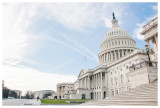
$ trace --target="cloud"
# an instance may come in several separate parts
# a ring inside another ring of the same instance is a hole
[[[5,85],[11,89],[23,90],[23,96],[24,94],[27,90],[37,91],[35,90],[44,90],[49,89],[47,90],[52,90],[56,91],[56,87],[57,83],[68,82],[74,82],[76,80],[76,76],[70,75],[64,75],[54,74],[43,72],[38,71],[33,69],[28,68],[18,65],[14,65],[14,67],[12,63],[12,66],[6,65],[3,66],[3,77],[2,77],[5,82]]]
[[[63,34],[60,35],[64,38],[64,39],[69,41],[69,43],[73,43],[74,45],[72,46],[77,46],[78,48],[79,49],[85,52],[86,53],[88,53],[88,57],[89,56],[93,57],[93,59],[98,61],[97,55],[95,54],[85,46],[81,44],[77,41],[70,38],[70,37]]]
[[[59,44],[72,49],[73,50],[84,56],[85,56],[90,59],[92,60],[96,60],[97,61],[95,58],[91,57],[84,52],[77,48],[72,45],[66,43],[66,42],[59,40],[58,40],[52,36],[53,37],[45,35],[41,35],[41,37],[42,39],[51,40]]]
[[[116,15],[120,17],[121,14],[124,9],[122,8],[118,9],[121,5],[122,4],[110,3],[58,3],[40,3],[36,4],[32,3],[4,3],[3,6],[3,57],[4,61],[6,60],[18,63],[22,61],[28,62],[28,61],[19,58],[25,58],[30,55],[37,49],[35,44],[37,40],[39,39],[34,37],[39,37],[32,34],[31,32],[27,31],[34,22],[38,16],[41,16],[45,18],[56,20],[66,27],[72,29],[87,31],[88,28],[93,28],[97,26],[97,25],[105,20],[105,22],[111,22],[107,19],[111,18],[112,13],[110,12],[113,11],[117,13]],[[82,45],[78,44],[81,49],[90,54],[93,58],[98,58],[91,51]],[[74,48],[71,46],[65,45],[71,48],[85,56],[84,52],[78,50],[78,49]],[[108,27],[111,25],[107,24],[105,25]],[[112,8],[115,7],[114,9]]]
[[[30,27],[39,16],[50,19],[51,20],[55,20],[60,23],[66,28],[71,29],[83,31],[87,31],[91,28],[95,28],[99,24],[103,24],[105,19],[110,19],[113,11],[117,13],[116,15],[120,18],[121,13],[123,12],[123,8],[117,9],[122,6],[114,3],[107,4],[109,3],[102,4],[104,3],[36,3],[38,4],[32,3],[3,3],[3,20],[2,18],[3,25],[3,39],[2,37],[3,43],[3,79],[8,87],[24,91],[30,89],[30,90],[51,89],[56,90],[56,84],[62,82],[69,81],[73,81],[77,78],[74,76],[66,76],[55,74],[51,74],[44,72],[39,71],[19,65],[19,63],[24,62],[32,64],[40,65],[35,61],[28,59],[28,56],[32,54],[37,48],[36,43],[41,36],[33,34]],[[56,39],[53,37],[47,37],[47,39],[51,40],[66,47],[70,48],[80,54],[85,56],[90,59],[97,61],[97,56],[91,51],[83,45],[78,42],[74,40],[68,40],[78,46],[76,48],[72,45]],[[56,68],[60,68],[71,62],[72,61],[66,62],[58,67]],[[105,26],[109,27],[108,25]]]
[[[75,61],[75,60],[74,56],[73,58],[71,58],[65,61],[61,64],[57,66],[53,67],[53,71],[55,71],[61,69],[66,66],[70,64],[74,61]]]
[[[158,5],[154,5],[153,4],[152,9],[157,11],[158,9]]]
[[[47,4],[45,6],[44,4],[47,15],[45,14],[44,13],[45,17],[46,17],[51,20],[53,19],[54,21],[55,19],[58,21],[64,26],[70,29],[73,29],[83,31],[87,31],[87,29],[91,28],[95,28],[98,24],[103,23],[104,19],[108,20],[104,22],[111,21],[112,16],[112,12],[115,12],[117,17],[120,19],[123,16],[121,15],[125,9],[125,8],[120,2],[119,4],[113,3],[54,3],[50,4]],[[111,26],[105,25],[108,27],[110,27]],[[50,11],[51,10],[53,11]]]
[[[147,18],[146,19],[145,21],[141,23],[137,23],[136,25],[138,26],[134,31],[133,37],[134,37],[140,40],[144,40],[144,36],[142,35],[141,34],[142,30],[143,31],[142,27],[150,21],[156,17],[158,16],[156,15],[152,15],[154,16],[151,16]]]
[[[33,35],[26,31],[29,28],[33,21],[33,19],[36,15],[36,6],[31,6],[23,4],[10,3],[8,4],[4,3],[3,6],[3,39],[2,37],[3,43],[3,60],[5,61],[9,61],[13,62],[18,63],[22,61],[26,61],[31,63],[31,60],[26,60],[25,57],[26,57],[32,53],[35,49],[31,46],[34,46],[36,40],[32,37],[36,37]]]

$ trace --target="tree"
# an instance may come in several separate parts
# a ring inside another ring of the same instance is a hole
[[[48,97],[49,96],[53,95],[51,94],[53,93],[46,93],[43,95],[43,99]]]
[[[8,98],[9,94],[9,90],[10,91],[7,87],[3,87],[3,95],[2,93],[3,97],[4,98]]]
[[[12,97],[17,98],[18,97],[16,92],[14,91],[10,91],[9,96]]]
[[[32,91],[27,91],[26,95],[25,96],[26,99],[33,99],[34,97],[34,93],[33,95]]]

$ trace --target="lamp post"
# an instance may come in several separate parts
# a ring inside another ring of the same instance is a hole
[[[149,54],[149,50],[148,45],[145,45],[145,46],[147,53],[149,61],[149,66],[152,66],[152,62],[151,62]]]

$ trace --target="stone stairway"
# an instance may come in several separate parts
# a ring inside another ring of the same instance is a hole
[[[155,82],[147,84],[142,85],[130,90],[130,91],[123,92],[123,93],[116,96],[110,97],[108,99],[102,100],[91,101],[86,103],[81,104],[81,105],[86,106],[86,105],[103,106],[121,106],[119,105],[124,106],[157,106],[158,102],[157,97],[158,99],[158,90],[157,83],[158,83],[156,80]]]

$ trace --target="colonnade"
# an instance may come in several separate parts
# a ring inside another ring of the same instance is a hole
[[[158,59],[158,34],[155,35],[150,38],[145,40],[145,41],[147,44],[151,52],[150,41],[149,43],[150,39],[153,45],[153,47],[155,54],[155,59]],[[152,57],[151,58],[153,61]]]
[[[57,93],[59,94],[63,94],[64,92],[64,88],[65,90],[64,86],[59,86],[61,87],[57,87]]]
[[[89,76],[89,75],[84,77],[80,79],[79,80],[79,88],[94,89],[98,89],[104,87],[102,86],[106,86],[107,82],[107,78],[105,77],[107,77],[107,73],[103,72],[98,72],[100,73],[96,73],[94,74]]]
[[[130,49],[122,49],[120,50],[116,50],[110,51],[100,55],[99,58],[100,64],[106,63],[111,61],[116,60],[124,56],[134,50]]]

